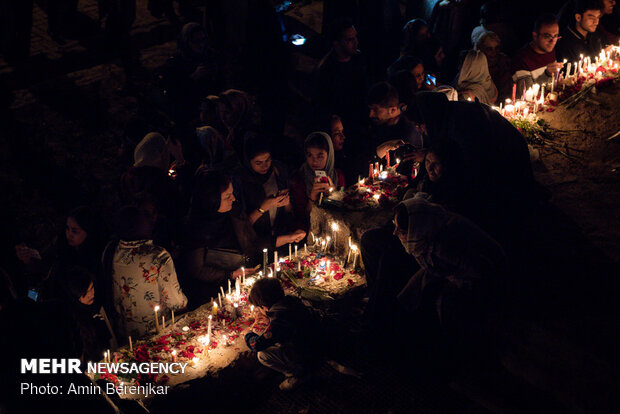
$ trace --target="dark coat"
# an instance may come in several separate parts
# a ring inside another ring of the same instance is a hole
[[[265,199],[266,195],[263,186],[263,179],[247,167],[241,167],[236,170],[234,176],[235,182],[234,187],[236,190],[236,198],[241,205],[244,212],[248,215],[259,208]],[[277,209],[276,218],[272,227],[268,212],[264,214],[252,225],[255,231],[257,236],[260,240],[261,245],[267,245],[268,250],[274,250],[277,236],[291,232],[293,219],[292,212],[287,212],[283,206]],[[279,162],[274,160],[272,163],[272,170],[276,176],[277,190],[290,190],[290,180],[287,168]]]
[[[255,344],[255,351],[261,351],[275,344],[290,345],[297,351],[300,356],[308,358],[313,355],[318,355],[320,352],[319,344],[326,338],[322,338],[320,324],[320,317],[309,308],[304,305],[299,298],[291,296],[286,296],[267,310],[267,315],[270,320],[270,325],[268,331],[259,337]]]

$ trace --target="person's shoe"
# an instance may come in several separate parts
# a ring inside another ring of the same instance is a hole
[[[291,391],[295,389],[305,381],[300,377],[292,376],[291,377],[287,377],[279,386],[280,390],[287,391]]]

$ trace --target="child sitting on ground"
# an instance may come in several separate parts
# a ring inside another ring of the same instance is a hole
[[[259,280],[253,285],[248,298],[250,304],[254,305],[259,312],[264,312],[270,323],[266,331],[261,336],[254,332],[250,332],[244,337],[250,350],[257,351],[257,357],[260,363],[285,375],[286,379],[279,385],[281,390],[292,390],[302,383],[306,379],[310,366],[317,362],[321,355],[319,343],[322,337],[320,333],[320,318],[296,297],[285,295],[280,282],[274,278],[264,278]]]

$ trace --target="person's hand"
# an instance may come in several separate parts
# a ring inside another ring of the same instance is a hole
[[[396,140],[391,140],[383,143],[376,147],[377,156],[380,158],[384,158],[386,155],[388,151],[392,151],[395,150],[401,146],[405,144],[405,142],[401,139],[394,139]]]
[[[265,198],[260,207],[263,210],[268,211],[274,208],[278,207],[278,202],[279,204],[280,197],[276,196],[271,196],[266,198]]]
[[[554,74],[563,67],[563,63],[559,62],[553,62],[549,64],[548,64],[545,70],[545,71],[548,76],[552,76]]]
[[[426,152],[425,150],[418,150],[411,153],[407,154],[406,154],[401,162],[409,161],[413,160],[413,161],[421,163],[423,162],[425,158]]]
[[[177,162],[177,165],[183,164],[184,162],[183,150],[181,142],[177,140],[175,140],[169,137],[167,141],[167,147],[171,154]]]
[[[328,193],[330,188],[334,188],[332,180],[328,177],[316,177],[313,186],[311,190],[310,199],[315,202],[319,193]],[[325,178],[327,179],[325,182]]]
[[[243,272],[244,271],[240,268],[239,268],[235,270],[231,273],[231,278],[232,280],[236,280],[238,278],[242,276]],[[247,276],[247,271],[246,274]]]
[[[29,265],[33,260],[42,259],[38,251],[29,247],[22,243],[23,244],[16,245],[15,248],[17,258],[24,264]]]
[[[277,207],[284,207],[290,204],[290,196],[287,194],[284,194],[276,196],[277,203]]]
[[[298,229],[290,235],[291,237],[291,243],[297,243],[304,239],[306,235],[306,233],[304,230]]]

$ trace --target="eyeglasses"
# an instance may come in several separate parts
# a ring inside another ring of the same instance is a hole
[[[554,35],[552,35],[548,33],[543,33],[539,35],[544,38],[546,40],[558,40],[562,38],[563,37],[558,34]]]

